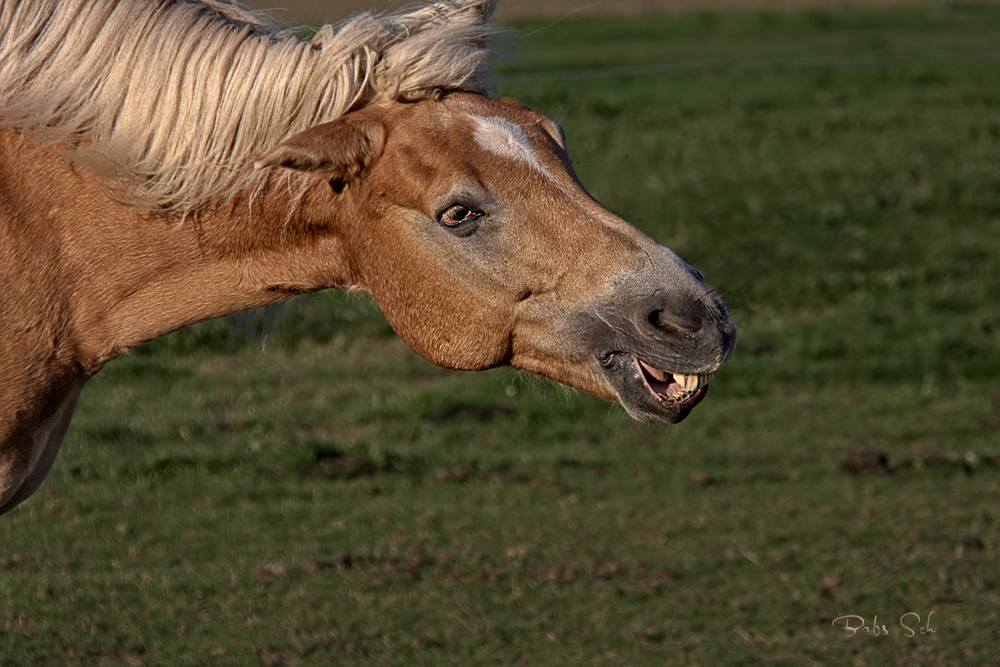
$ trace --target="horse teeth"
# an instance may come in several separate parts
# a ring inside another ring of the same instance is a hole
[[[707,385],[715,375],[715,372],[703,374],[673,374],[674,380],[681,386],[684,391],[695,391]]]
[[[715,374],[714,372],[703,374],[684,374],[676,373],[672,374],[674,382],[681,388],[671,395],[657,394],[663,399],[669,402],[676,403],[682,403],[686,401],[711,381]]]

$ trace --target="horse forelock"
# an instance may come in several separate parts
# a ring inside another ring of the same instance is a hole
[[[128,203],[182,213],[262,187],[267,175],[253,170],[254,159],[282,139],[318,123],[332,120],[352,109],[383,100],[413,100],[432,95],[437,89],[457,89],[486,94],[492,89],[491,42],[498,29],[486,24],[497,0],[444,0],[408,13],[378,16],[364,13],[339,26],[322,26],[308,42],[270,24],[263,16],[217,0],[0,0],[0,123],[38,141],[56,145],[106,178],[115,195]]]

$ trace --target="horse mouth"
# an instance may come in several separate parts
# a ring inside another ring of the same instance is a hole
[[[704,393],[715,372],[695,374],[672,373],[657,369],[645,363],[633,355],[629,355],[639,371],[647,389],[659,401],[679,406],[698,401]]]
[[[628,353],[613,353],[602,357],[601,362],[621,404],[632,417],[641,421],[678,423],[684,419],[705,396],[710,382],[715,374],[715,370],[704,373],[685,373],[663,370]]]

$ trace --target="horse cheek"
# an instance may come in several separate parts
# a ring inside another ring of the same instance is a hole
[[[411,265],[404,281],[398,284],[383,283],[371,286],[373,294],[387,320],[396,332],[414,351],[435,364],[448,368],[464,370],[481,370],[506,364],[509,358],[510,317],[504,317],[509,310],[462,285],[454,279],[432,280],[416,271]]]

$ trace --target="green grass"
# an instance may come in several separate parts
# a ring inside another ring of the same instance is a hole
[[[407,350],[367,298],[331,293],[304,298],[284,311],[263,356],[250,323],[207,323],[154,342],[109,365],[88,386],[56,467],[39,494],[0,521],[0,664],[427,664],[623,665],[994,664],[1000,629],[1000,200],[1000,62],[982,62],[824,67],[694,67],[659,75],[504,83],[501,91],[549,113],[563,123],[580,176],[599,200],[696,264],[727,299],[742,334],[739,348],[690,419],[675,427],[635,424],[617,407],[507,370],[477,374],[439,370]],[[997,52],[998,7],[936,4],[929,9],[594,19],[522,26],[529,34],[504,74],[692,60]],[[846,636],[830,622],[850,613],[887,627],[889,634]],[[932,612],[932,633],[906,637],[899,617]]]

